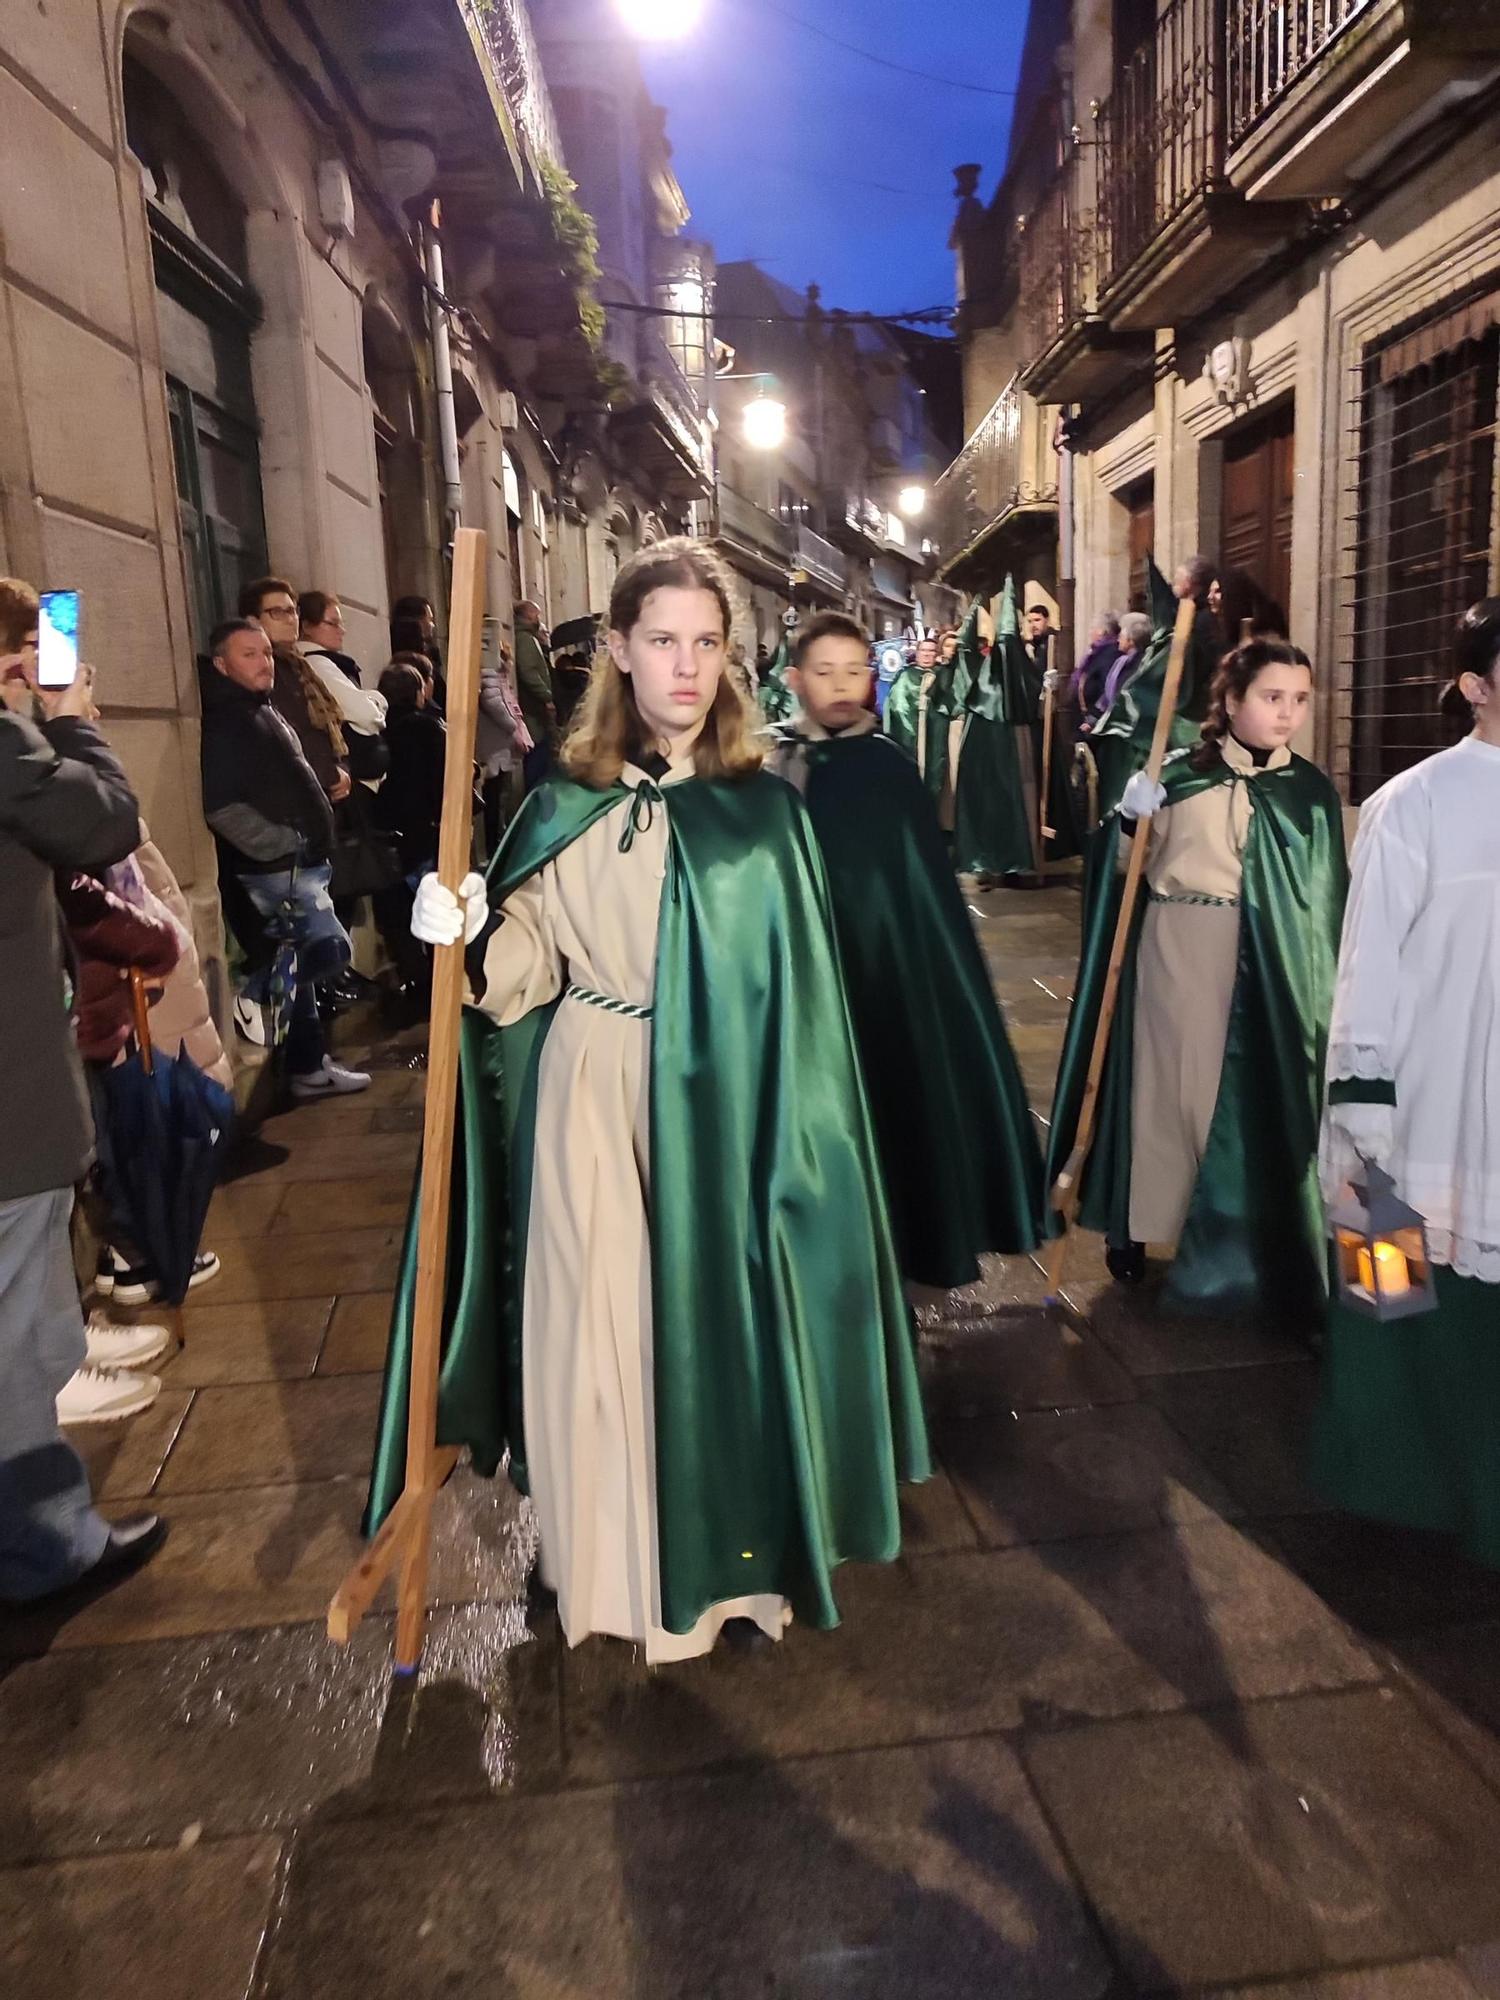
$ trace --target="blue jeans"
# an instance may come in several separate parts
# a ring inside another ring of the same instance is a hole
[[[256,911],[269,923],[288,923],[297,958],[297,988],[283,1051],[287,1075],[308,1075],[320,1069],[326,1052],[326,1040],[317,1009],[316,985],[337,978],[352,960],[352,943],[336,915],[329,891],[331,869],[327,863],[265,874],[246,874],[240,880]],[[269,972],[247,981],[244,991],[256,1001],[265,1001]]]
[[[86,1358],[86,1340],[68,1236],[73,1191],[67,1188],[0,1201],[0,1599],[22,1602],[68,1585],[99,1560],[107,1543],[108,1525],[94,1509],[86,1469],[57,1426],[57,1394]]]

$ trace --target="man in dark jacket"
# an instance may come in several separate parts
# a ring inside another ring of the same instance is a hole
[[[0,1149],[0,1600],[27,1601],[82,1583],[103,1586],[147,1560],[165,1539],[165,1524],[153,1514],[111,1526],[94,1510],[85,1468],[58,1429],[55,1399],[84,1363],[88,1352],[68,1238],[73,1191],[93,1156],[93,1122],[70,1019],[54,881],[56,868],[104,869],[126,858],[139,839],[139,808],[121,768],[86,717],[91,709],[92,674],[84,668],[70,688],[41,695],[36,678],[38,599],[29,585],[0,578],[0,934],[0,1003],[7,1030],[0,1042],[0,1100],[5,1110],[5,1137]]]
[[[517,686],[522,713],[533,740],[534,749],[526,754],[524,768],[527,790],[535,787],[547,774],[555,755],[558,733],[557,707],[549,650],[540,607],[530,600],[518,604],[515,611],[515,653]]]
[[[276,666],[269,637],[250,620],[235,619],[219,626],[210,637],[210,669],[201,676],[203,703],[202,764],[204,811],[223,858],[262,920],[290,925],[297,958],[296,994],[285,1043],[285,1066],[293,1098],[312,1099],[347,1094],[368,1088],[370,1076],[335,1065],[328,1054],[316,1003],[317,983],[336,979],[350,961],[350,942],[333,909],[329,889],[333,818],[327,794],[304,757],[295,732],[271,702]]]

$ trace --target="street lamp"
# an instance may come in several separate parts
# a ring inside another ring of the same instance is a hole
[[[632,33],[646,40],[664,40],[680,38],[691,31],[701,14],[702,0],[616,0],[618,11]]]
[[[742,435],[746,444],[757,451],[776,451],[785,443],[788,427],[786,406],[772,392],[777,385],[774,377],[763,370],[741,373],[719,373],[714,379],[719,382],[753,382],[758,385],[756,393],[741,408]]]
[[[922,485],[913,483],[902,488],[898,497],[898,509],[907,520],[916,520],[924,513],[927,503],[927,491]]]
[[[742,415],[744,440],[752,449],[767,451],[777,450],[784,444],[787,430],[787,410],[783,403],[763,391],[744,405]]]

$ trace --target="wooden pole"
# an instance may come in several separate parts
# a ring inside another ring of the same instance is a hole
[[[1138,827],[1131,846],[1073,1149],[1052,1189],[1052,1205],[1063,1218],[1063,1230],[1042,1256],[1053,1298],[1059,1295],[1080,1200],[1082,1172],[1095,1135],[1099,1091],[1118,999],[1123,963],[1130,937],[1149,843],[1147,826]],[[1160,782],[1178,702],[1197,607],[1190,597],[1180,602],[1146,771],[1154,784]]]
[[[457,1450],[436,1446],[437,1407],[464,981],[463,939],[435,949],[434,959],[408,1403],[406,1478],[403,1494],[359,1564],[344,1580],[329,1607],[329,1637],[345,1644],[391,1570],[399,1568],[395,1668],[411,1673],[419,1661],[426,1613],[431,1512],[435,1494],[456,1463]],[[437,873],[442,884],[456,894],[472,863],[473,773],[485,591],[486,538],[476,529],[459,529],[455,535],[446,680],[447,745]]]
[[[1056,687],[1043,687],[1043,734],[1041,790],[1038,805],[1039,827],[1039,874],[1045,880],[1045,843],[1054,836],[1054,830],[1048,823],[1054,740]]]

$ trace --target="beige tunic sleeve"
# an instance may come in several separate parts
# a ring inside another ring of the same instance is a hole
[[[501,907],[502,921],[488,944],[484,958],[485,992],[476,1004],[485,1015],[500,1026],[511,1025],[533,1009],[554,999],[562,987],[562,965],[554,934],[552,882],[552,863],[514,892]]]

